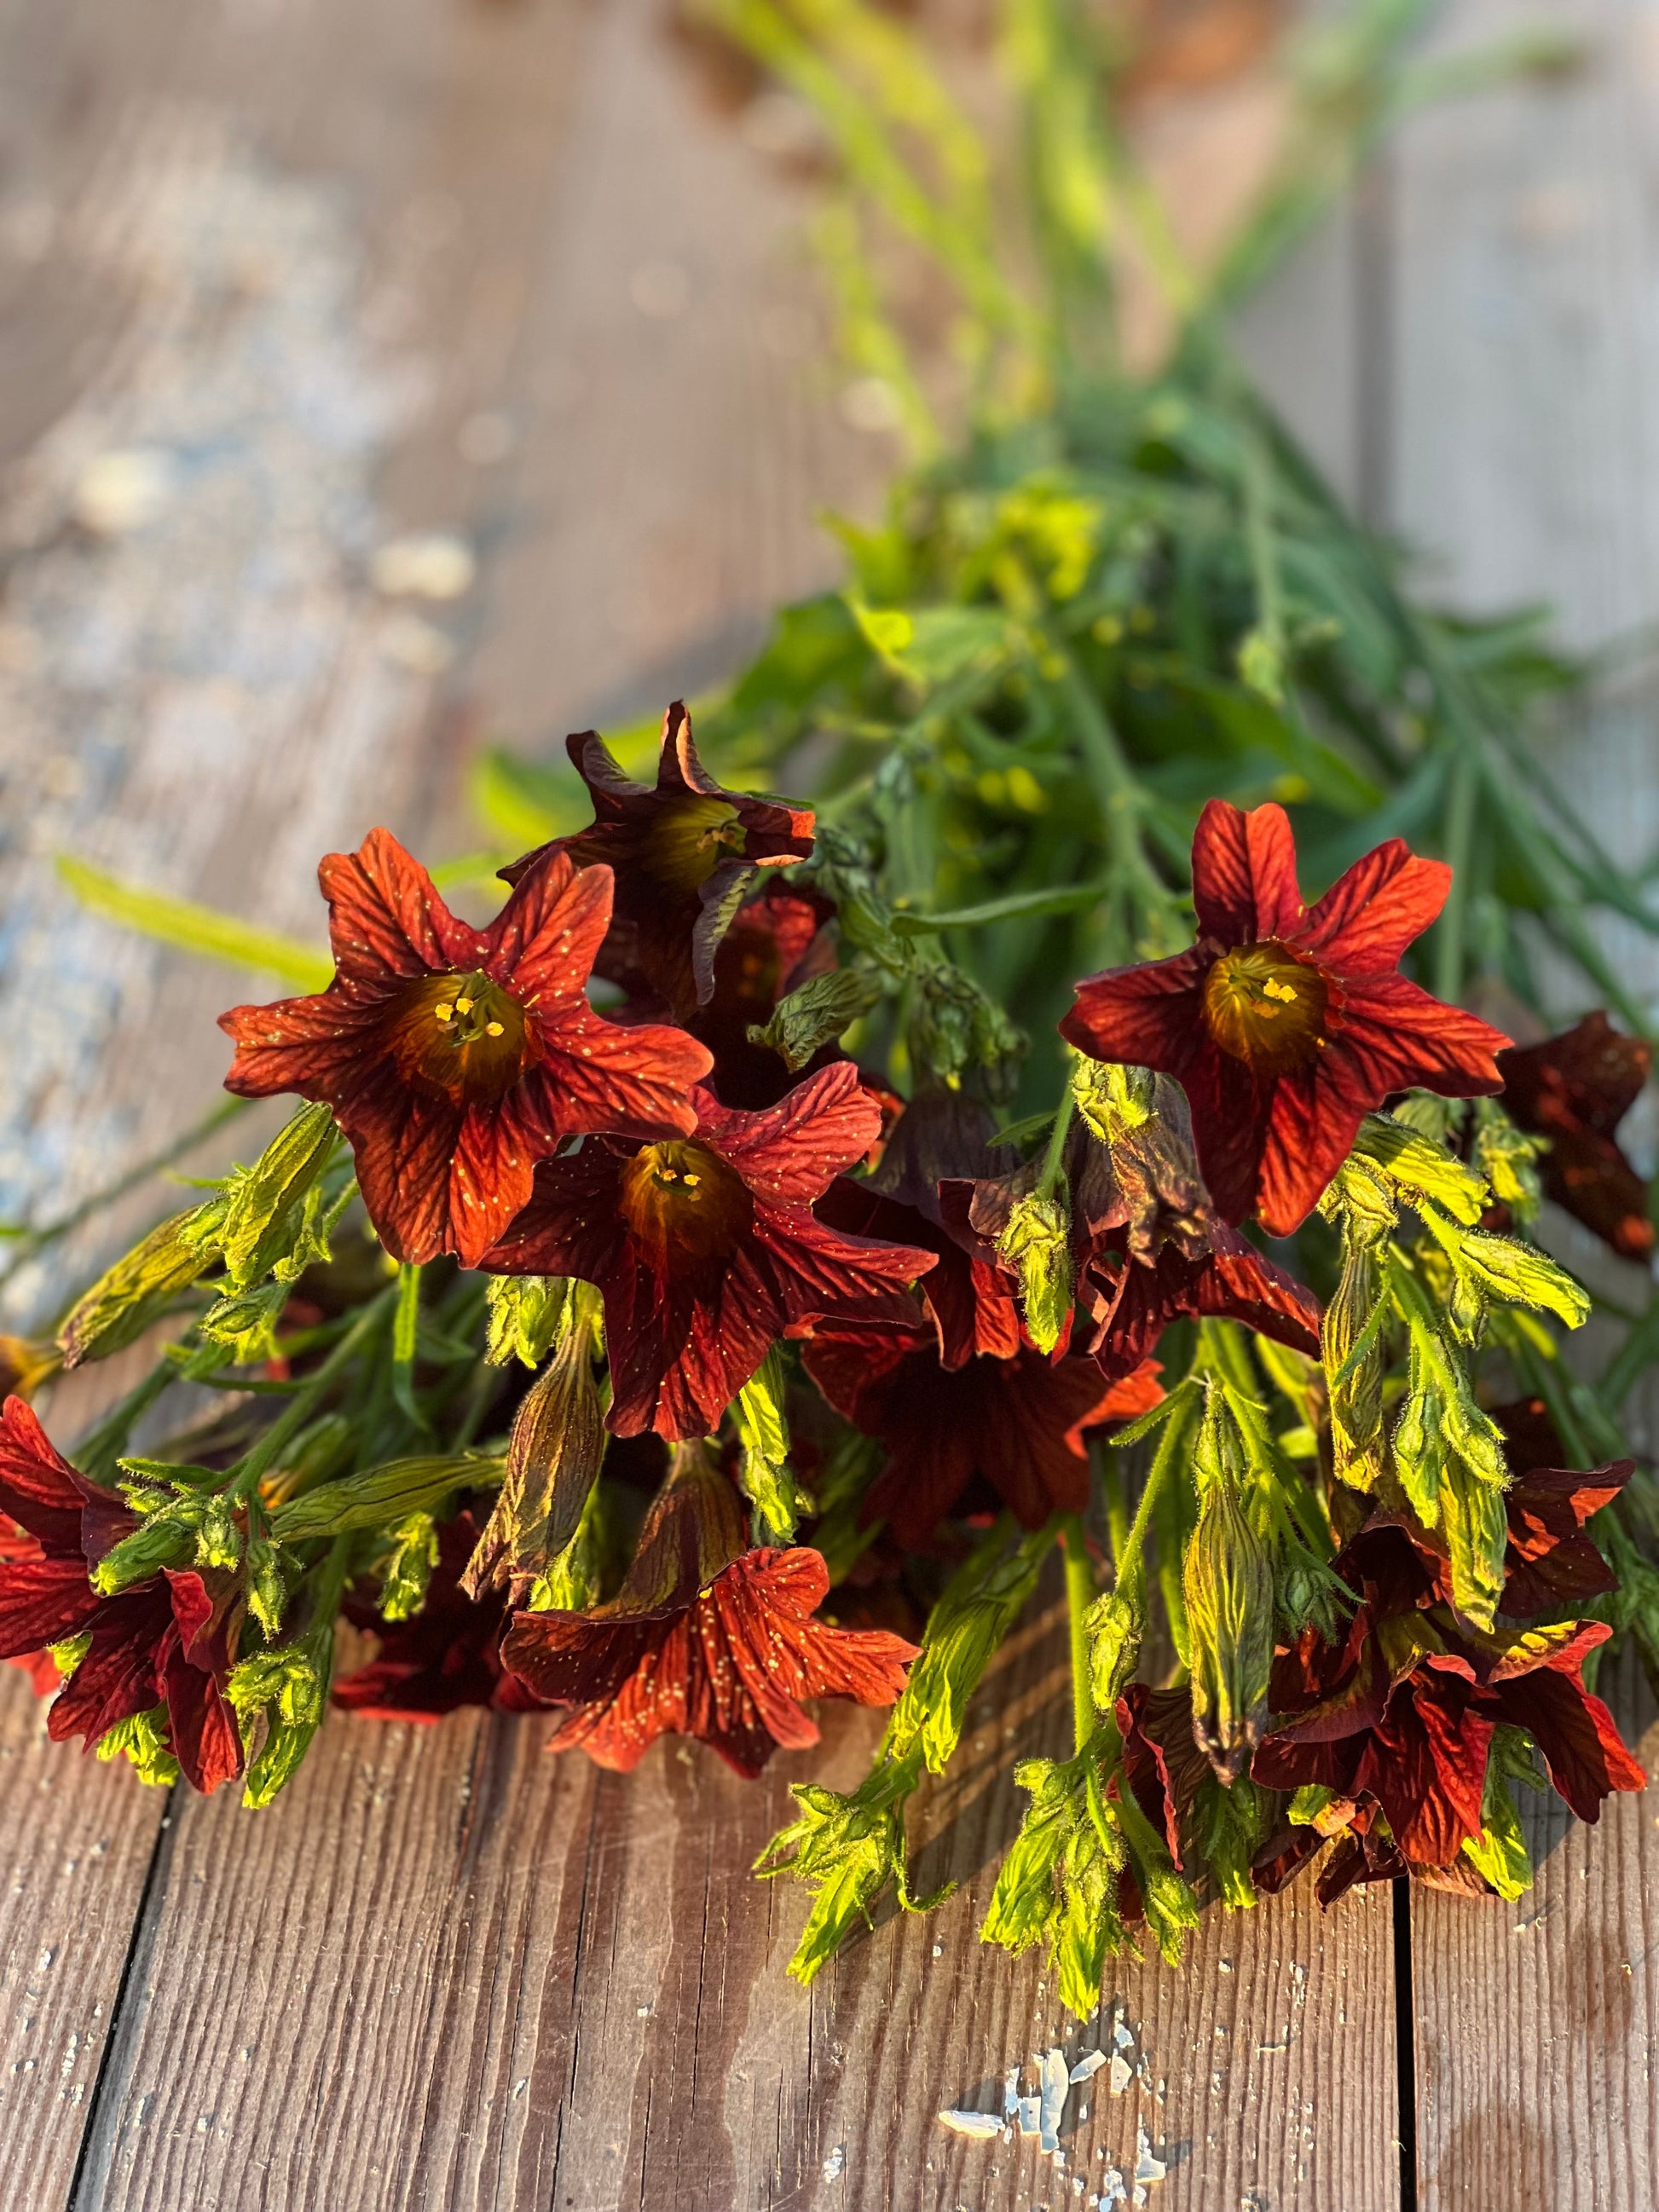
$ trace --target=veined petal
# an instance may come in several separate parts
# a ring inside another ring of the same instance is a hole
[[[428,973],[475,968],[484,955],[485,938],[452,914],[426,872],[386,829],[375,828],[355,854],[328,855],[320,865],[318,879],[331,911],[331,940],[339,977],[380,987],[392,976],[409,981]]]
[[[696,1093],[700,1132],[737,1168],[758,1198],[775,1205],[808,1206],[825,1193],[832,1181],[866,1154],[881,1132],[879,1105],[861,1085],[856,1066],[846,1060],[823,1069],[796,1085],[775,1106],[748,1114],[728,1110],[705,1088]]]
[[[8,1397],[0,1415],[0,1511],[40,1541],[49,1553],[81,1560],[81,1499],[74,1470],[49,1442],[36,1414],[20,1396]]]
[[[501,912],[484,933],[482,969],[509,990],[524,1009],[548,1017],[553,1010],[580,999],[611,921],[613,888],[611,869],[601,866],[579,872],[565,853],[551,850],[539,864],[520,878]]]
[[[1161,1070],[1186,1084],[1189,1071],[1215,1054],[1203,1024],[1201,1004],[1204,980],[1212,962],[1209,955],[1195,948],[1164,960],[1105,971],[1077,985],[1077,1004],[1060,1019],[1060,1034],[1078,1049],[1098,1059]]]
[[[1395,969],[1403,952],[1438,918],[1449,890],[1453,872],[1446,863],[1414,856],[1402,839],[1394,837],[1354,863],[1312,908],[1296,934],[1297,945],[1346,976],[1386,975]]]
[[[82,1632],[94,1617],[104,1601],[92,1588],[84,1563],[76,1556],[0,1561],[0,1660],[17,1659]]]
[[[1266,939],[1284,939],[1297,933],[1304,912],[1297,878],[1294,840],[1284,808],[1271,802],[1247,812],[1227,801],[1212,799],[1205,806],[1195,832],[1193,855],[1193,895],[1200,933],[1230,945],[1246,945]]]

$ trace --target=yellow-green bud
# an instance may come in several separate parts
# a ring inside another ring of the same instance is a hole
[[[1224,1784],[1231,1784],[1246,1767],[1265,1719],[1273,1650],[1273,1583],[1268,1556],[1250,1526],[1231,1483],[1224,1480],[1207,1487],[1183,1562],[1182,1584],[1188,1621],[1194,1738]]]

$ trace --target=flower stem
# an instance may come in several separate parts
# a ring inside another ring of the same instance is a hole
[[[1066,1140],[1075,1109],[1075,1093],[1069,1079],[1066,1084],[1049,1136],[1038,1187],[1038,1195],[1044,1199],[1051,1198],[1061,1177]]]
[[[1071,1514],[1061,1520],[1060,1536],[1065,1560],[1065,1578],[1068,1614],[1074,1718],[1075,1750],[1081,1752],[1095,1735],[1097,1719],[1091,1677],[1091,1668],[1085,1618],[1097,1594],[1081,1516]]]
[[[246,1497],[252,1494],[283,1449],[307,1419],[343,1369],[349,1363],[366,1338],[380,1327],[397,1291],[390,1289],[371,1302],[321,1364],[291,1398],[283,1411],[258,1440],[237,1468],[228,1487]]]

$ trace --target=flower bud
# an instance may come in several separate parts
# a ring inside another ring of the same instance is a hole
[[[592,1325],[585,1315],[568,1326],[562,1340],[519,1407],[509,1441],[505,1479],[493,1512],[462,1577],[462,1589],[474,1599],[491,1588],[507,1588],[516,1605],[574,1536],[605,1449],[602,1407],[593,1367]]]
[[[1042,1353],[1050,1353],[1058,1343],[1072,1309],[1073,1289],[1068,1209],[1062,1194],[1047,1198],[1035,1190],[1015,1200],[998,1244],[999,1257],[1018,1273],[1025,1327],[1034,1346]]]
[[[1265,1717],[1273,1649],[1273,1583],[1268,1558],[1242,1509],[1235,1486],[1224,1479],[1208,1486],[1183,1561],[1182,1583],[1188,1629],[1194,1739],[1223,1783],[1230,1784],[1247,1766]]]
[[[564,1326],[572,1283],[568,1278],[541,1275],[493,1276],[487,1280],[488,1330],[486,1360],[495,1366],[509,1365],[515,1359],[533,1370],[539,1368]]]
[[[1378,1328],[1360,1348],[1369,1326],[1374,1322],[1381,1294],[1376,1260],[1370,1244],[1352,1235],[1346,1238],[1342,1270],[1336,1291],[1326,1307],[1322,1323],[1322,1357],[1328,1380],[1328,1406],[1334,1474],[1352,1488],[1369,1490],[1375,1486],[1384,1464],[1382,1406],[1383,1362]]]
[[[58,1340],[67,1369],[109,1355],[136,1341],[177,1295],[204,1272],[216,1255],[217,1232],[228,1203],[222,1197],[168,1218],[111,1267],[76,1304],[64,1323]]]
[[[1085,1629],[1089,1641],[1092,1694],[1098,1711],[1111,1712],[1121,1691],[1130,1679],[1138,1662],[1146,1626],[1145,1609],[1139,1586],[1121,1586],[1096,1599],[1085,1616]]]
[[[301,1232],[308,1224],[307,1204],[334,1150],[337,1134],[330,1105],[311,1103],[293,1117],[252,1168],[234,1168],[226,1182],[227,1206],[219,1240],[232,1290],[239,1294],[261,1281],[283,1261],[311,1257],[297,1249],[311,1243]]]

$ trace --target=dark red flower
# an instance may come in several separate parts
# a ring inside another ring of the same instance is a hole
[[[27,1552],[12,1537],[0,1559],[0,1659],[28,1659],[50,1646],[88,1635],[88,1649],[51,1705],[47,1733],[55,1741],[82,1735],[90,1750],[115,1726],[166,1704],[170,1746],[185,1778],[197,1790],[208,1793],[242,1771],[241,1739],[225,1692],[240,1612],[234,1581],[219,1572],[173,1571],[106,1598],[94,1588],[88,1571],[117,1537],[137,1525],[118,1502],[88,1481],[52,1449],[33,1412],[15,1395],[0,1411],[0,1514],[33,1540]]]
[[[897,1240],[933,1251],[937,1261],[919,1285],[936,1328],[941,1359],[947,1369],[957,1369],[977,1353],[1012,1359],[1024,1340],[1010,1280],[990,1252],[947,1212],[953,1191],[975,1188],[969,1178],[994,1176],[1012,1156],[993,1145],[989,1110],[962,1093],[940,1087],[922,1092],[900,1114],[876,1171],[860,1180],[839,1178],[816,1206],[820,1218],[853,1235]]]
[[[1612,1030],[1605,1013],[1596,1011],[1566,1032],[1529,1047],[1509,1048],[1499,1055],[1504,1109],[1522,1129],[1551,1140],[1540,1169],[1546,1193],[1621,1255],[1638,1261],[1647,1260],[1655,1247],[1655,1227],[1648,1212],[1648,1188],[1614,1140],[1618,1126],[1641,1092],[1651,1069],[1652,1049],[1645,1041],[1626,1037]]]
[[[617,875],[616,902],[611,927],[595,967],[598,973],[632,991],[651,994],[678,1020],[687,1020],[714,994],[715,948],[759,867],[793,865],[811,856],[813,814],[779,801],[726,790],[710,778],[698,759],[685,707],[676,701],[665,715],[657,784],[648,787],[628,779],[597,732],[573,734],[567,748],[592,799],[596,818],[589,829],[556,842],[580,869],[607,864]],[[550,849],[544,847],[501,872],[514,884]]]
[[[931,1252],[843,1235],[817,1219],[811,1208],[836,1174],[869,1149],[881,1118],[851,1063],[840,1063],[801,1083],[775,1107],[753,1114],[726,1110],[706,1088],[695,1089],[696,1129],[688,1138],[634,1147],[605,1139],[539,1169],[531,1204],[483,1262],[492,1273],[566,1274],[595,1283],[603,1293],[612,1390],[609,1426],[624,1437],[651,1427],[667,1438],[709,1433],[778,1338],[799,1335],[823,1316],[902,1324],[916,1312],[906,1288],[934,1264]]]
[[[1081,1512],[1089,1497],[1085,1432],[1146,1412],[1161,1398],[1155,1362],[1109,1382],[1092,1360],[1072,1356],[1053,1360],[1024,1344],[1012,1358],[973,1357],[954,1370],[945,1367],[931,1330],[850,1330],[830,1324],[816,1332],[802,1354],[808,1371],[832,1407],[887,1447],[890,1459],[866,1499],[865,1519],[884,1518],[902,1547],[920,1547],[981,1475],[1026,1528],[1040,1528],[1054,1511]]]
[[[1190,1101],[1200,1163],[1217,1207],[1230,1223],[1255,1212],[1271,1234],[1289,1235],[1307,1215],[1351,1149],[1361,1120],[1391,1092],[1419,1085],[1454,1097],[1481,1095],[1502,1087],[1493,1054],[1508,1041],[1477,1018],[1438,1001],[1395,971],[1405,949],[1434,921],[1445,900],[1451,872],[1392,839],[1353,866],[1310,910],[1301,901],[1290,821],[1275,804],[1247,813],[1220,799],[1206,805],[1194,839],[1193,872],[1199,943],[1176,957],[1106,972],[1079,985],[1078,1004],[1060,1025],[1068,1042],[1097,1059],[1161,1070],[1181,1082]]]
[[[1108,1145],[1079,1122],[1073,1127],[1066,1151],[1077,1305],[1090,1323],[1084,1347],[1110,1378],[1127,1376],[1151,1358],[1166,1326],[1180,1316],[1231,1318],[1313,1357],[1319,1352],[1320,1307],[1311,1291],[1269,1260],[1217,1215],[1196,1167],[1187,1105],[1176,1085],[1156,1077],[1149,1118]],[[1000,1273],[1005,1296],[1011,1294],[1012,1271],[999,1269],[998,1246],[1018,1200],[1036,1188],[1040,1168],[1033,1163],[997,1178],[940,1185],[945,1219],[979,1265]]]
[[[389,1253],[417,1262],[452,1251],[471,1267],[528,1200],[534,1168],[568,1136],[604,1130],[644,1137],[690,1130],[695,1119],[685,1093],[710,1066],[707,1049],[674,1028],[611,1024],[592,1010],[582,991],[611,918],[611,876],[600,867],[580,873],[560,854],[523,876],[499,916],[482,933],[450,914],[426,873],[385,830],[374,830],[356,854],[328,856],[318,872],[329,907],[337,977],[320,994],[230,1010],[220,1022],[239,1047],[225,1086],[246,1097],[289,1091],[330,1103],[354,1151],[365,1204]]]
[[[541,1708],[542,1702],[502,1668],[499,1646],[509,1621],[505,1594],[492,1591],[472,1601],[461,1589],[459,1579],[481,1533],[471,1512],[464,1512],[440,1527],[438,1558],[421,1612],[404,1622],[383,1622],[368,1596],[354,1596],[345,1607],[349,1620],[377,1635],[380,1647],[375,1659],[338,1680],[332,1693],[334,1705],[364,1718],[434,1723],[445,1714],[470,1706],[522,1712]]]
[[[826,927],[835,908],[815,893],[794,891],[775,883],[738,908],[714,954],[713,996],[687,1021],[687,1027],[713,1052],[714,1066],[708,1085],[727,1107],[754,1110],[775,1104],[800,1077],[842,1057],[835,1045],[826,1046],[805,1069],[793,1072],[780,1053],[750,1038],[749,1029],[766,1025],[781,1000],[808,981],[836,967],[836,950]]]
[[[1452,1611],[1447,1564],[1425,1533],[1401,1516],[1374,1516],[1336,1559],[1334,1570],[1362,1600],[1341,1641],[1328,1644],[1313,1627],[1276,1660],[1271,1693],[1275,1722],[1252,1759],[1252,1778],[1276,1790],[1319,1784],[1338,1793],[1337,1820],[1372,1843],[1363,1852],[1348,1848],[1321,1889],[1399,1873],[1375,1824],[1379,1812],[1398,1852],[1413,1871],[1455,1869],[1464,1842],[1479,1837],[1488,1746],[1498,1723],[1522,1728],[1534,1738],[1556,1789],[1579,1818],[1594,1823],[1609,1791],[1644,1788],[1645,1778],[1604,1705],[1583,1687],[1583,1658],[1612,1632],[1603,1622],[1572,1622],[1480,1634]],[[1584,1475],[1554,1476],[1523,1493],[1511,1511],[1511,1556],[1521,1559],[1523,1579],[1510,1578],[1500,1610],[1513,1616],[1548,1590],[1538,1566],[1553,1551],[1589,1543],[1576,1530],[1629,1476],[1630,1462]],[[1315,1838],[1275,1838],[1258,1862],[1258,1879],[1269,1887],[1294,1873],[1319,1847]]]
[[[709,1743],[740,1775],[757,1775],[776,1747],[808,1748],[819,1735],[799,1701],[829,1695],[883,1706],[897,1698],[916,1647],[886,1632],[838,1630],[812,1618],[830,1587],[828,1570],[819,1554],[807,1548],[744,1550],[741,1511],[731,1485],[698,1446],[682,1453],[642,1531],[638,1553],[618,1596],[589,1613],[520,1613],[502,1646],[505,1662],[541,1698],[573,1708],[549,1741],[550,1750],[585,1749],[599,1765],[629,1771],[662,1733],[693,1735]]]

